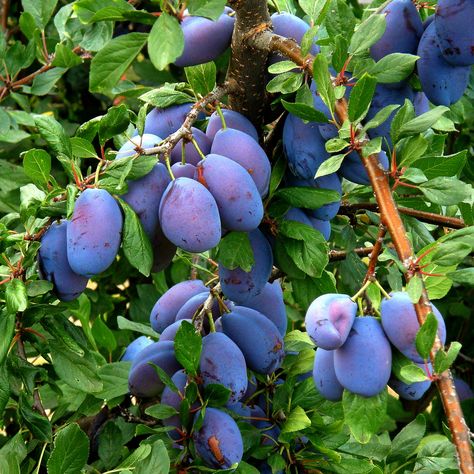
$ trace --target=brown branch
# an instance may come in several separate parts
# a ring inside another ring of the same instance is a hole
[[[373,249],[370,255],[370,259],[368,269],[365,277],[363,281],[363,286],[367,281],[375,279],[377,261],[382,248],[383,241],[387,231],[384,225],[380,223],[379,229]]]
[[[370,179],[381,215],[381,221],[388,230],[400,260],[407,270],[406,275],[407,280],[415,276],[420,276],[419,271],[414,264],[416,259],[391,191],[388,178],[380,165],[377,155],[372,155],[366,158],[361,157]],[[437,385],[457,453],[460,470],[463,474],[474,474],[474,464],[470,442],[469,431],[464,418],[452,376],[451,371],[447,370],[438,376]],[[255,45],[263,50],[270,51],[278,50],[302,67],[307,68],[307,64],[312,61],[312,57],[304,57],[295,53],[299,47],[294,43],[290,46],[291,40],[284,40],[268,31],[263,31],[255,40]],[[423,324],[431,310],[431,305],[425,287],[418,303],[414,305],[419,323]],[[336,113],[340,123],[348,119],[348,108],[346,99],[342,99],[336,102]],[[439,337],[437,337],[431,353],[432,362],[436,353],[442,347]]]
[[[8,16],[9,12],[10,2],[9,0],[3,0],[2,4],[2,8],[1,25],[3,32],[7,32],[8,28]]]
[[[445,216],[437,214],[404,207],[398,207],[398,211],[402,214],[414,217],[423,222],[436,225],[440,225],[444,227],[448,227],[454,229],[460,229],[466,227],[466,225],[462,219],[458,218]],[[365,202],[352,204],[343,202],[338,213],[339,214],[347,215],[352,213],[357,210],[365,210],[378,211],[380,207],[375,203]]]
[[[337,261],[344,260],[351,251],[345,251],[341,250],[330,250],[328,253],[330,262],[331,261]],[[353,248],[352,252],[356,253],[359,256],[366,256],[370,255],[373,251],[375,247],[362,247],[360,248]]]

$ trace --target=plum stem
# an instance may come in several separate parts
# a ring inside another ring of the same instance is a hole
[[[171,168],[170,158],[169,154],[165,154],[165,164],[167,168],[169,174],[172,180],[174,180],[176,179]]]
[[[191,142],[202,159],[203,160],[207,159],[206,158],[206,157],[200,148],[194,137],[192,137],[191,140]]]
[[[218,114],[221,120],[222,124],[222,128],[223,130],[227,129],[226,121],[221,108],[220,105],[217,105],[216,107],[216,111]]]
[[[365,291],[367,288],[372,282],[369,280],[362,285],[362,286],[351,298],[351,300],[355,302]]]
[[[186,163],[185,154],[186,156],[185,148],[185,144],[184,140],[182,140],[181,147],[181,162],[184,166]]]
[[[385,298],[390,299],[391,299],[391,295],[385,290],[378,280],[375,279],[374,281],[375,285],[379,288],[381,292],[384,296]]]

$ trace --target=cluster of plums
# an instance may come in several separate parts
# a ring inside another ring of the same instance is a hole
[[[381,321],[371,316],[356,317],[357,305],[349,296],[341,294],[327,294],[319,297],[309,306],[305,319],[307,332],[317,346],[314,363],[313,376],[316,387],[323,396],[329,400],[336,401],[341,399],[344,389],[366,397],[375,396],[386,388],[387,384],[404,399],[419,400],[431,384],[428,372],[426,381],[407,384],[395,377],[391,372],[393,347],[424,370],[429,366],[417,352],[415,341],[420,326],[412,302],[406,292],[395,292],[381,302]],[[446,339],[446,328],[442,316],[433,304],[432,311],[438,322],[438,334],[443,346]]]
[[[198,377],[192,377],[185,372],[176,359],[174,349],[174,340],[183,321],[192,322],[210,296],[210,291],[201,280],[189,280],[174,285],[158,299],[151,312],[150,319],[152,327],[160,334],[159,341],[154,343],[143,337],[137,339],[128,347],[122,359],[132,361],[129,377],[130,392],[137,397],[161,397],[161,403],[174,407],[178,413],[163,421],[165,425],[174,427],[168,434],[177,442],[181,441],[191,432],[197,453],[208,466],[216,468],[228,468],[241,460],[243,452],[242,438],[235,420],[247,422],[262,430],[264,444],[278,437],[278,427],[272,423],[256,397],[251,400],[257,389],[256,380],[252,373],[269,375],[279,368],[284,358],[283,337],[288,326],[280,282],[266,283],[258,295],[247,300],[246,306],[239,306],[228,300],[214,299],[211,311],[216,331],[210,331],[210,324],[204,324]],[[192,425],[200,416],[200,404],[195,400],[191,400],[194,416],[185,427],[178,415],[189,383],[196,383],[201,391],[211,384],[221,384],[231,392],[225,408],[206,408],[201,427],[192,430]],[[152,365],[158,366],[171,377],[179,392],[165,386]]]

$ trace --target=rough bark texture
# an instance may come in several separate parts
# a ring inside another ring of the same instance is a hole
[[[265,108],[266,98],[265,86],[266,82],[266,71],[268,51],[263,51],[255,46],[252,41],[258,33],[269,26],[271,22],[266,2],[261,0],[233,0],[228,3],[236,10],[236,21],[232,41],[232,56],[228,72],[228,81],[236,83],[237,89],[229,95],[229,105],[234,109],[246,115],[259,129],[262,124],[263,114]]]

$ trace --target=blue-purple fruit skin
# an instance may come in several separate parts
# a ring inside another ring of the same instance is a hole
[[[248,383],[246,362],[244,356],[238,346],[227,336],[223,333],[217,332],[209,334],[202,339],[202,350],[200,360],[200,373],[203,380],[204,386],[211,384],[219,384],[229,389],[231,392],[228,403],[235,403],[243,398],[247,389]]]
[[[244,356],[248,367],[258,373],[265,374],[270,374],[280,367],[284,357],[284,347],[283,338],[274,323],[254,309],[237,306],[230,312],[222,316],[222,325],[224,333],[234,341],[238,345]]]
[[[411,0],[394,0],[387,6],[382,11],[386,19],[386,28],[382,37],[372,46],[370,50],[372,58],[377,61],[389,54],[396,53],[416,54],[418,43],[423,31],[423,27],[421,19],[417,9]]]
[[[159,340],[162,341],[174,341],[176,334],[180,327],[183,321],[188,321],[186,322],[192,323],[192,319],[184,319],[184,318],[174,322],[164,329],[161,334]]]
[[[433,14],[426,18],[423,22],[423,28],[425,31],[427,27],[434,21],[435,17],[435,15]]]
[[[338,172],[341,176],[350,181],[357,184],[366,185],[370,185],[370,179],[358,153],[356,152],[350,152],[344,159]],[[388,170],[389,166],[389,162],[387,154],[382,150],[378,155],[379,161],[384,170]]]
[[[441,52],[446,60],[451,64],[457,66],[469,66],[474,64],[474,5],[472,0],[439,0],[436,9],[434,22],[439,40]]]
[[[147,114],[145,122],[144,133],[153,134],[163,138],[167,137],[181,126],[185,119],[187,114],[191,109],[193,103],[184,103],[186,104],[173,105],[165,109],[155,108]]]
[[[245,168],[234,161],[221,155],[210,154],[198,164],[195,178],[207,188],[214,198],[217,204],[222,225],[226,230],[251,231],[257,228],[263,217],[263,206],[261,197],[253,180]]]
[[[189,252],[201,252],[211,249],[219,243],[221,236],[221,224],[218,207],[212,194],[200,183],[185,177],[181,177],[174,180],[170,183],[164,193],[160,203],[159,216],[164,235],[175,245]]]
[[[176,162],[178,163],[174,163],[171,167],[171,170],[175,178],[184,177],[188,178],[193,179],[196,171],[196,167],[192,164],[188,163],[183,164],[180,162]]]
[[[264,315],[274,323],[282,336],[285,336],[288,323],[281,285],[279,281],[276,280],[272,283],[266,283],[260,294],[248,300],[245,306],[253,309]]]
[[[137,135],[126,141],[118,151],[116,155],[116,159],[120,159],[131,156],[135,155],[139,149],[146,149],[154,147],[163,140],[160,137],[156,135],[148,133],[144,133],[141,137]]]
[[[54,287],[54,291],[58,298],[63,301],[71,301],[75,299],[86,289],[88,278],[73,272],[71,267],[67,258],[67,228],[70,222],[63,219],[59,222],[53,222],[41,239],[41,246],[39,250],[38,257],[39,268],[41,277],[53,283]]]
[[[121,359],[123,361],[132,361],[140,351],[149,345],[153,343],[153,341],[145,336],[140,336],[131,342],[127,347]]]
[[[387,336],[395,347],[413,362],[422,363],[423,359],[418,353],[415,342],[417,333],[420,327],[413,304],[407,292],[393,292],[390,299],[383,298],[380,309],[382,326]],[[432,302],[432,310],[438,322],[438,333],[443,347],[446,341],[446,327],[442,316]]]
[[[398,379],[394,376],[392,376],[389,382],[389,386],[402,398],[406,400],[410,400],[415,401],[421,399],[422,397],[429,388],[431,386],[431,382],[428,378],[424,381],[411,383],[408,384]],[[417,365],[426,372],[425,365],[423,364],[415,364]],[[430,371],[432,371],[431,363],[429,365]]]
[[[148,398],[157,396],[163,388],[163,384],[161,380],[158,376],[152,364],[158,366],[162,369],[170,376],[181,368],[175,357],[174,348],[174,343],[171,341],[163,341],[154,343],[146,347],[136,355],[132,362],[132,367],[129,374],[129,389],[132,394],[138,397]]]
[[[422,115],[430,110],[429,101],[425,93],[421,91],[417,92],[416,92],[413,100],[413,104],[416,116]]]
[[[341,401],[344,389],[337,379],[334,367],[334,351],[327,351],[319,347],[316,350],[312,375],[315,386],[319,392],[325,399],[333,401]]]
[[[202,153],[206,156],[211,150],[212,142],[206,134],[200,130],[194,127],[191,128],[193,137]],[[202,158],[195,147],[192,142],[187,142],[185,145],[185,162],[194,165],[196,165]],[[182,138],[176,145],[171,152],[171,160],[174,164],[182,161]]]
[[[241,434],[237,425],[231,416],[224,412],[215,408],[207,407],[205,413],[200,429],[195,431],[193,436],[196,452],[207,466],[222,469],[229,469],[233,464],[240,463],[243,455],[243,443]],[[201,412],[197,412],[196,417],[197,418]]]
[[[67,227],[67,255],[70,266],[74,272],[86,276],[91,277],[105,271],[114,261],[120,246],[123,221],[121,210],[114,198],[106,191],[102,189],[88,188],[80,195],[75,204],[71,220]]]
[[[329,221],[315,218],[316,217],[309,216],[309,219],[313,228],[321,233],[326,241],[328,241],[330,237],[331,231],[331,225]]]
[[[474,393],[471,387],[463,380],[459,378],[455,377],[454,380],[455,385],[458,396],[461,402],[469,399],[474,398]]]
[[[470,66],[454,66],[447,62],[441,51],[434,22],[427,27],[420,41],[417,54],[420,58],[417,63],[417,70],[423,91],[431,102],[436,105],[443,105],[448,106],[458,101],[462,96],[468,84],[471,68]]]
[[[283,129],[283,144],[289,167],[294,175],[303,179],[313,179],[320,165],[330,156],[325,149],[325,141],[320,134],[318,124],[313,122],[304,123],[301,119],[292,114],[288,114]]]
[[[175,65],[179,67],[185,67],[192,66],[212,61],[225,51],[230,44],[235,20],[235,18],[228,15],[233,11],[226,7],[224,13],[215,21],[202,17],[195,17],[191,16],[185,17],[180,26],[184,36],[184,50],[180,57],[175,61]]]
[[[298,222],[302,224],[304,224],[310,227],[312,227],[311,223],[307,215],[301,209],[297,208],[290,208],[287,212],[284,217],[285,220],[290,220]]]
[[[264,197],[268,192],[271,170],[270,162],[264,150],[251,136],[239,130],[228,128],[217,132],[212,143],[211,153],[224,156],[238,163],[245,168],[252,178],[261,196]]]
[[[204,304],[209,295],[209,290],[205,289],[208,290],[194,296],[187,301],[180,309],[177,314],[175,319],[176,321],[184,319],[191,319],[199,308]],[[213,317],[216,318],[220,316],[220,312],[218,302],[216,299],[213,303],[211,310]],[[207,320],[207,316],[204,321],[206,324]]]
[[[248,234],[254,257],[254,263],[248,273],[239,267],[231,270],[219,264],[219,278],[223,293],[228,298],[238,304],[246,304],[253,298],[259,295],[264,288],[272,271],[273,261],[273,256],[271,247],[268,241],[260,230],[256,229]]]
[[[207,288],[201,280],[197,279],[193,280],[189,280],[178,283],[167,290],[156,302],[150,314],[150,320],[151,326],[156,332],[161,333],[170,325],[175,321],[175,317],[182,306],[192,297],[207,290]]]
[[[223,108],[222,113],[224,117],[227,128],[239,130],[254,138],[258,142],[259,139],[257,130],[250,120],[239,112]],[[223,128],[222,121],[218,113],[215,112],[210,116],[206,130],[206,135],[212,140],[213,140],[217,132]]]
[[[391,373],[392,354],[390,344],[378,320],[373,317],[356,317],[348,337],[343,346],[334,351],[334,366],[337,379],[344,388],[354,393],[368,397],[375,396],[385,389]]]
[[[153,274],[161,271],[168,267],[176,253],[177,247],[171,242],[167,239],[162,230],[161,225],[157,227],[156,233],[154,238],[151,242],[154,256],[152,270]]]
[[[306,330],[308,334],[318,347],[328,350],[333,350],[342,346],[345,342],[350,332],[355,319],[357,309],[357,305],[348,295],[328,293],[317,297],[310,305],[306,313],[305,320]]]
[[[181,395],[184,395],[185,389],[187,382],[187,376],[184,370],[179,370],[170,378],[178,389],[180,393],[176,393],[167,386],[166,385],[163,391],[160,402],[163,405],[167,405],[172,407],[179,412],[180,406],[182,400]],[[163,424],[166,426],[172,426],[179,428],[181,424],[179,415],[177,414],[163,420]],[[176,430],[172,430],[167,432],[171,439],[178,440],[183,436]]]
[[[285,12],[280,13],[275,13],[271,15],[271,19],[274,33],[284,37],[294,39],[300,45],[304,34],[310,29],[309,25],[300,18],[292,14]],[[314,55],[319,52],[319,45],[313,44],[309,52]]]

